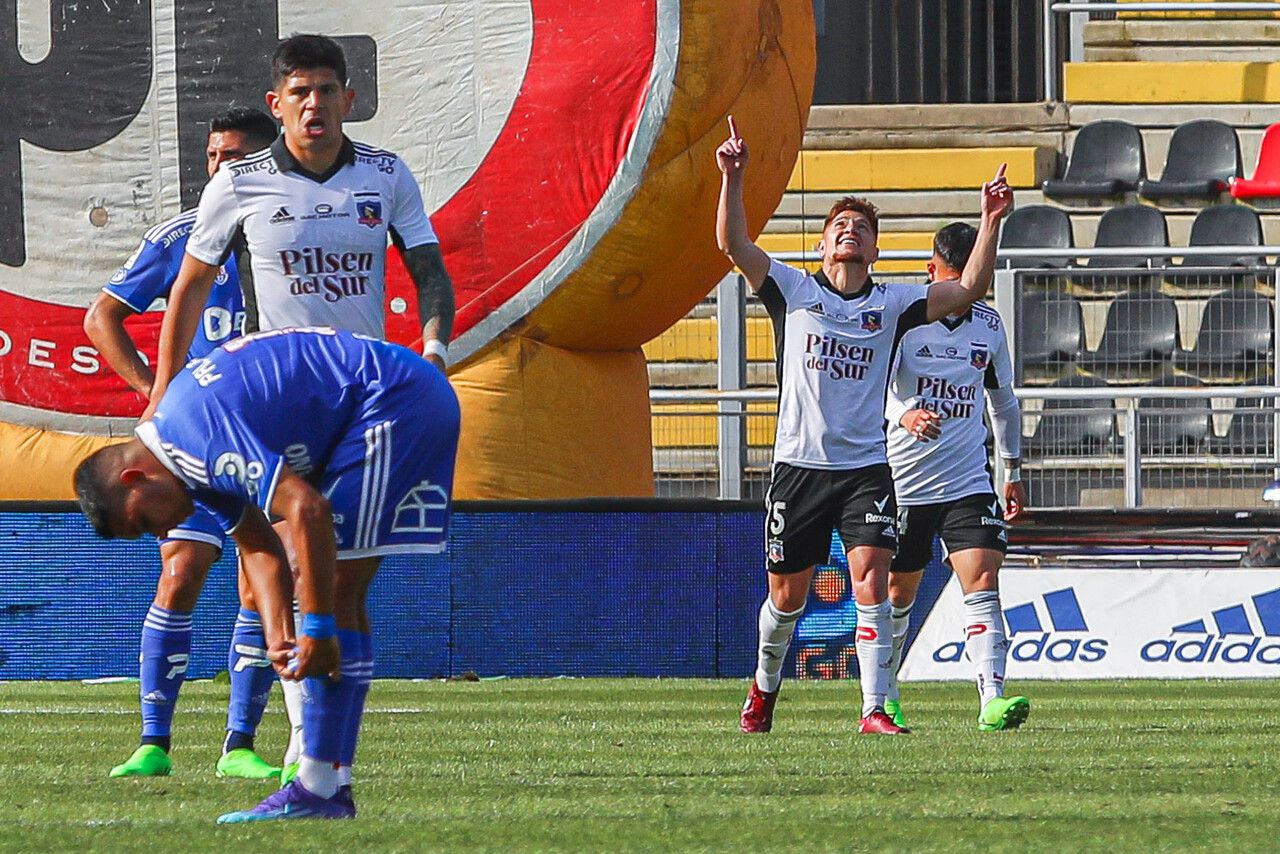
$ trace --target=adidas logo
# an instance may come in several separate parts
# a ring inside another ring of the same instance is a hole
[[[813,314],[821,316],[825,316],[825,311],[821,302],[817,302],[807,307],[807,311]]]
[[[288,212],[287,207],[282,206],[275,212],[269,220],[270,224],[279,224],[294,221],[295,218]]]
[[[1268,638],[1280,638],[1280,588],[1251,596],[1248,603],[1242,602],[1214,610],[1209,615],[1212,625],[1204,618],[1174,625],[1169,631],[1170,637],[1151,640],[1142,647],[1141,656],[1145,661],[1189,664],[1210,662],[1280,664],[1280,640],[1268,643],[1264,640]]]
[[[1015,662],[1067,662],[1090,663],[1101,661],[1108,653],[1108,640],[1088,635],[1089,627],[1073,587],[1043,594],[1038,601],[1027,602],[1005,609],[1004,614],[1010,640],[1009,654]],[[964,642],[958,641],[945,644],[934,651],[933,658],[936,662],[960,662],[964,656]]]
[[[917,350],[915,354],[917,357],[932,358],[933,354],[927,345],[923,345]]]
[[[168,705],[171,701],[162,691],[156,690],[145,695],[141,698],[141,702],[145,704],[162,705]]]

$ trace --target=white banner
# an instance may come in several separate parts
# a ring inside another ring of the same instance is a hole
[[[1172,678],[1280,677],[1280,570],[1249,569],[1175,570],[1056,570],[1011,570],[1001,574],[1001,597],[1010,643],[1006,677],[1013,679]],[[900,676],[904,681],[973,680],[973,668],[964,655],[965,624],[962,594],[953,576],[932,609],[905,660]]]

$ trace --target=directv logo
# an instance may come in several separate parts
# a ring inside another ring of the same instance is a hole
[[[1210,630],[1204,618],[1172,626],[1169,638],[1152,640],[1142,647],[1141,654],[1144,661],[1176,663],[1257,663],[1271,665],[1280,664],[1280,640],[1265,644],[1263,638],[1280,638],[1280,588],[1250,597],[1255,616],[1252,620],[1244,602],[1211,611],[1214,629]],[[1231,636],[1245,636],[1249,640],[1231,640]],[[1183,639],[1187,634],[1199,637]]]
[[[1108,653],[1108,640],[1088,636],[1088,626],[1073,587],[1043,594],[1039,603],[1034,601],[1007,608],[1004,613],[1010,639],[1010,655],[1015,662],[1068,662],[1091,663],[1101,661]],[[964,656],[964,642],[958,641],[944,645],[933,652],[933,660],[940,663],[961,661]],[[1046,615],[1050,630],[1045,629],[1042,613]]]

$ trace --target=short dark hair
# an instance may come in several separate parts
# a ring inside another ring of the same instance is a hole
[[[284,39],[278,44],[272,59],[272,87],[277,90],[281,83],[297,70],[324,68],[333,70],[341,83],[346,84],[348,79],[345,55],[340,45],[333,39],[322,35],[298,34]]]
[[[832,206],[824,222],[823,230],[840,214],[847,211],[860,214],[868,220],[874,233],[878,235],[878,208],[865,198],[850,196],[844,196],[836,201]]]
[[[934,237],[933,250],[951,270],[962,271],[967,263],[976,241],[977,229],[965,222],[953,222],[937,231]]]
[[[119,471],[125,457],[127,443],[105,446],[78,464],[73,476],[74,486],[80,509],[98,535],[105,539],[112,539],[119,536],[113,520],[120,518],[127,490],[114,474]]]
[[[263,148],[271,144],[280,133],[274,120],[261,110],[245,107],[233,107],[210,120],[209,133],[232,131],[243,133],[250,145],[256,149]]]

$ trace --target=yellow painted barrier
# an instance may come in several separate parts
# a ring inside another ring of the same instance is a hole
[[[1084,62],[1065,64],[1064,69],[1064,95],[1067,101],[1079,103],[1266,103],[1280,101],[1280,63],[1250,62]]]
[[[1011,187],[1036,188],[1054,167],[1050,150],[1027,146],[948,149],[903,149],[835,151],[803,151],[797,159],[787,187],[788,191],[847,191],[855,195],[870,191],[967,189],[977,190],[983,182],[990,180],[1001,163],[1008,163],[1006,177]]]

